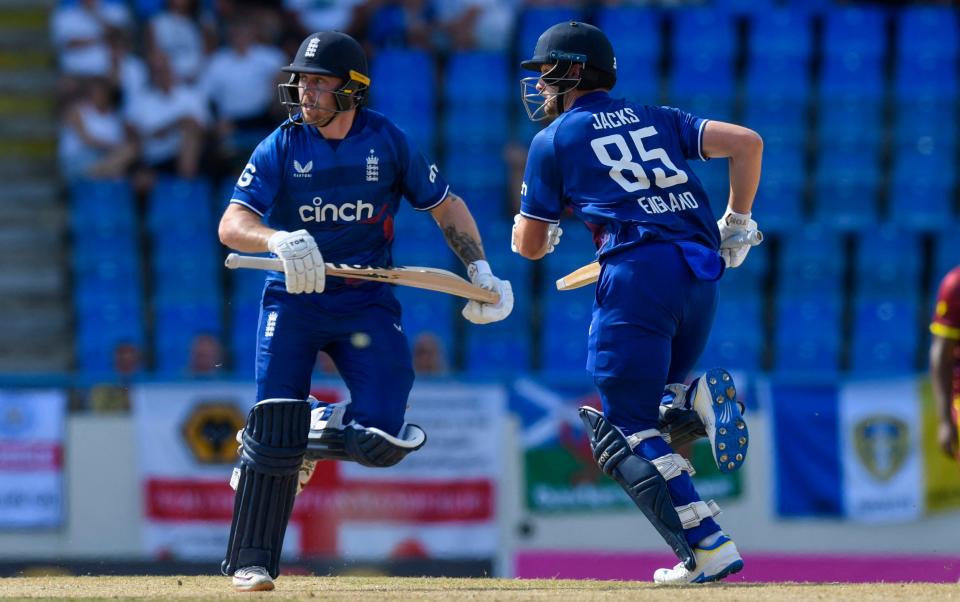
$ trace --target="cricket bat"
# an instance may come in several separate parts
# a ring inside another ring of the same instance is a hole
[[[497,292],[478,287],[453,272],[436,268],[411,266],[380,267],[326,263],[326,275],[362,280],[382,282],[441,292],[484,303],[499,303],[499,296]],[[226,257],[225,266],[230,269],[246,268],[273,271],[283,271],[283,261],[277,258],[243,255],[231,253]]]
[[[562,291],[573,290],[593,283],[598,280],[600,271],[600,266],[598,262],[594,261],[579,268],[557,280],[556,285],[557,290]],[[758,245],[763,242],[763,235],[761,231],[757,230],[750,230],[737,237],[731,237],[730,241],[740,245],[742,241],[749,243],[752,247]]]

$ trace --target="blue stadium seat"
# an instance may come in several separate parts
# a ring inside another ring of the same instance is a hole
[[[595,16],[595,25],[606,33],[614,48],[618,59],[618,70],[630,62],[637,61],[647,66],[651,66],[655,69],[661,59],[661,16],[659,12],[644,7],[630,6],[600,6]]]
[[[165,233],[172,229],[205,229],[212,232],[214,227],[212,184],[209,180],[202,178],[187,180],[171,176],[165,176],[158,179],[148,198],[147,207],[147,225],[151,231]]]
[[[735,92],[732,60],[718,56],[702,55],[692,55],[677,60],[670,75],[668,94],[670,104],[701,116],[720,119],[731,119]]]
[[[753,58],[748,64],[745,83],[747,104],[761,107],[771,102],[781,105],[805,105],[807,98],[811,93],[810,61],[809,57],[789,56],[759,56]]]
[[[815,291],[824,295],[840,296],[842,292],[842,278],[845,267],[844,241],[838,231],[816,224],[785,231],[781,240],[778,273],[779,294],[784,298],[795,297]]]
[[[425,332],[431,332],[439,338],[449,353],[453,350],[454,342],[454,328],[455,320],[460,318],[459,311],[465,302],[451,296],[436,292],[408,287],[396,286],[394,290],[394,294],[402,306],[402,323],[406,334],[411,344],[418,334]]]
[[[862,147],[847,148],[838,146],[823,149],[818,156],[818,165],[815,177],[814,213],[818,220],[833,227],[841,229],[860,230],[878,222],[878,196],[881,177],[876,149],[871,153]]]
[[[717,9],[724,12],[735,15],[750,15],[761,14],[775,9],[775,0],[715,0],[712,5]]]
[[[817,104],[817,121],[818,141],[819,147],[839,146],[867,148],[869,153],[876,153],[885,135],[885,126],[882,113],[883,109],[882,103],[876,100],[843,100],[835,101],[829,100]]]
[[[922,251],[918,236],[914,233],[892,225],[884,225],[878,228],[866,230],[857,237],[857,251],[855,255],[855,265],[856,288],[859,295],[876,296],[893,295],[905,290],[915,290],[920,277]]]
[[[232,297],[234,304],[247,302],[256,303],[261,296],[265,285],[266,273],[259,270],[230,270],[230,277],[232,284]]]
[[[476,149],[458,146],[453,148],[449,148],[443,163],[443,173],[453,187],[480,187],[499,186],[505,188],[507,177],[507,166],[502,155],[502,150],[500,146]]]
[[[544,298],[542,320],[541,371],[546,374],[569,374],[584,370],[587,352],[587,339],[593,307],[595,287],[591,286],[571,291],[557,292],[550,287],[544,293]]]
[[[919,305],[915,297],[881,299],[873,298],[857,299],[855,303],[851,369],[854,373],[886,375],[914,372],[916,367],[917,346],[919,341],[920,323],[918,319]]]
[[[930,285],[934,292],[940,281],[948,272],[958,265],[960,265],[960,237],[957,236],[955,230],[948,230],[940,233],[936,238],[935,242],[932,281]]]
[[[901,57],[897,63],[894,79],[894,93],[897,98],[910,101],[919,98],[939,99],[945,102],[954,101],[958,97],[957,61],[955,57],[945,58],[929,55]]]
[[[393,245],[393,264],[398,265],[409,265],[431,267],[446,269],[452,269],[456,260],[455,256],[448,246],[441,231],[436,226],[428,215],[409,215],[404,217],[406,222],[417,220],[423,221],[422,237],[409,235],[409,230],[396,235]]]
[[[812,55],[813,38],[812,33],[812,21],[809,14],[786,7],[756,13],[751,17],[748,40],[748,51],[752,62],[769,57],[806,59]]]
[[[786,94],[782,96],[761,97],[748,93],[749,99],[745,107],[742,122],[756,131],[765,139],[764,176],[766,176],[766,154],[781,152],[785,149],[796,150],[802,149],[806,145],[808,128],[807,123],[807,92],[796,95],[804,100],[795,99],[793,94]]]
[[[893,130],[894,147],[913,147],[929,149],[931,153],[935,150],[942,154],[951,155],[957,144],[957,119],[955,105],[949,101],[937,98],[917,101],[902,101],[898,103]]]
[[[820,88],[820,102],[824,103],[842,100],[882,100],[885,89],[883,74],[883,65],[880,58],[856,54],[847,54],[834,57],[826,56],[821,69]]]
[[[429,157],[433,156],[436,130],[436,103],[437,99],[433,60],[425,51],[389,49],[379,52],[371,64],[371,80],[376,83],[371,87],[371,107],[387,115],[409,135],[419,149]]]
[[[722,214],[727,203],[729,188],[729,175],[728,162],[723,159],[716,159],[705,162],[697,161],[691,161],[691,166],[704,188],[710,201],[711,207],[715,214]]]
[[[692,8],[672,13],[673,23],[672,49],[674,58],[681,61],[695,57],[712,57],[722,61],[731,61],[736,51],[736,29],[734,20],[731,15],[708,8]]]
[[[718,366],[735,370],[756,370],[760,367],[763,348],[763,319],[760,299],[738,299],[732,300],[721,300],[710,336],[703,354],[697,364],[701,368],[708,368]]]
[[[908,6],[900,9],[897,15],[897,52],[899,56],[932,56],[950,59],[957,57],[958,45],[958,28],[955,9],[947,7],[919,6]]]
[[[517,52],[523,61],[532,56],[539,36],[549,27],[562,22],[574,20],[580,20],[581,16],[578,10],[564,7],[529,6],[522,9],[517,19]]]
[[[155,309],[155,355],[157,371],[163,374],[173,374],[181,372],[187,367],[190,346],[194,337],[202,333],[208,333],[218,336],[222,333],[221,312],[222,302],[206,304],[190,304],[181,302],[169,305],[158,305]]]
[[[833,374],[839,372],[839,358],[841,335],[842,304],[838,295],[813,295],[809,294],[801,297],[782,296],[778,304],[774,331],[775,339],[775,355],[774,370],[780,373]]]
[[[903,227],[921,231],[951,230],[957,227],[957,223],[953,208],[952,197],[954,174],[950,172],[941,177],[937,175],[925,174],[915,174],[902,169],[894,169],[890,190],[890,219]]]
[[[255,359],[259,317],[259,303],[255,300],[245,299],[241,301],[235,297],[231,305],[229,351],[232,361],[233,369],[236,374],[247,378],[253,378],[255,370]]]
[[[446,65],[443,92],[447,104],[454,106],[467,105],[474,106],[481,105],[486,106],[504,104],[515,99],[514,94],[508,94],[507,90],[515,90],[515,86],[508,86],[510,79],[510,71],[508,67],[508,58],[505,53],[488,51],[464,51],[451,54]]]
[[[885,51],[886,15],[881,9],[870,7],[838,7],[826,13],[824,17],[823,44],[823,51],[826,58],[850,54],[856,54],[866,58],[881,59]]]
[[[489,378],[510,378],[529,370],[531,365],[530,360],[530,338],[528,334],[498,330],[491,331],[484,326],[471,325],[467,325],[468,331],[466,346],[466,373],[471,376]]]

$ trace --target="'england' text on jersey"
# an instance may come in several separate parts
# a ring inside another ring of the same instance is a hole
[[[615,128],[627,124],[632,124],[639,123],[640,120],[630,107],[626,107],[622,109],[614,112],[601,112],[592,114],[593,122],[593,128],[597,130]]]
[[[678,195],[672,193],[668,193],[669,202],[664,200],[662,196],[656,195],[641,197],[636,200],[639,205],[647,214],[658,214],[668,212],[675,212],[698,208],[699,204],[694,195],[690,192],[684,192]]]

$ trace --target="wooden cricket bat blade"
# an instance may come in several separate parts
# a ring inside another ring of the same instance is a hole
[[[599,278],[600,266],[596,261],[579,268],[557,280],[556,285],[557,290],[562,291],[572,290],[595,283]]]
[[[497,292],[478,287],[453,272],[437,268],[409,266],[380,267],[325,263],[326,275],[370,281],[375,281],[436,291],[486,303],[499,303],[499,296]],[[230,269],[246,268],[273,271],[283,271],[283,261],[277,258],[242,255],[230,252],[225,261],[225,266]]]

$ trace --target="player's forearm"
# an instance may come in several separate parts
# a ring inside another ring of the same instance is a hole
[[[525,258],[532,260],[538,260],[545,256],[547,252],[548,237],[547,232],[548,224],[534,220],[526,219],[521,219],[514,229],[513,234],[514,239],[513,242],[518,254]]]
[[[953,394],[952,387],[953,358],[955,342],[935,335],[930,348],[930,372],[932,393],[936,402],[938,415],[941,420],[951,420],[951,399]]]
[[[237,251],[247,253],[262,253],[268,250],[267,242],[275,230],[263,224],[259,216],[235,204],[230,205],[221,220],[218,230],[219,239],[225,245]]]
[[[482,243],[476,223],[463,200],[453,193],[449,193],[447,199],[431,212],[442,232],[449,246],[465,265],[485,259]]]
[[[763,143],[759,136],[755,138],[747,138],[741,147],[729,157],[730,196],[728,202],[729,207],[735,212],[743,214],[750,213],[760,181]]]

